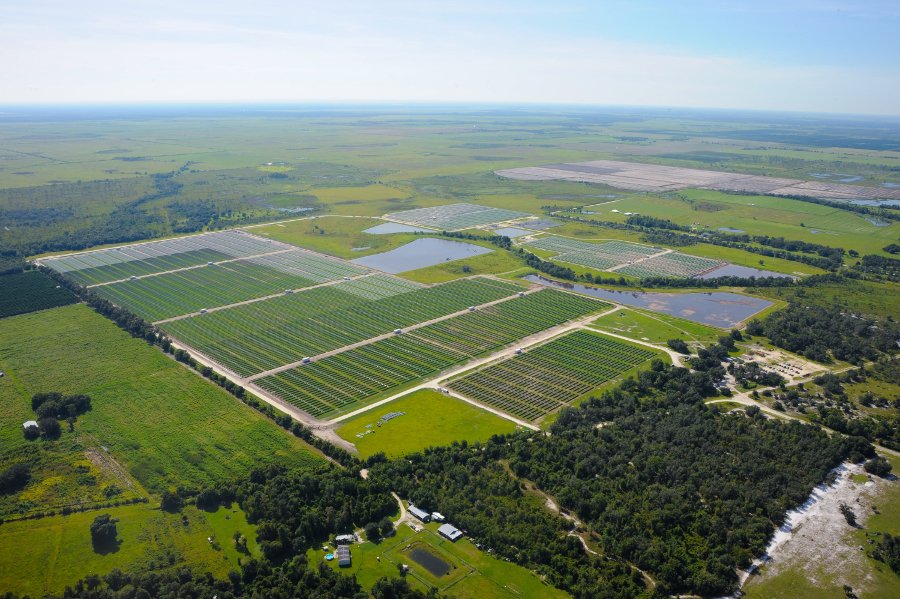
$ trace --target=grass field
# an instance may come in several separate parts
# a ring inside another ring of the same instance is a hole
[[[25,445],[20,425],[30,414],[29,397],[37,392],[85,393],[92,397],[92,409],[79,419],[74,436],[96,440],[144,486],[158,492],[174,486],[209,484],[249,472],[255,466],[271,462],[298,465],[320,460],[305,444],[218,388],[141,341],[133,338],[83,304],[30,315],[24,315],[0,321],[0,368],[8,374],[0,383],[0,423],[4,451]],[[72,445],[72,453],[83,453],[85,443]]]
[[[59,286],[56,282],[38,271],[25,272],[0,276],[0,318],[12,316],[76,303],[78,299],[68,290]]]
[[[235,504],[231,506],[220,506],[214,511],[203,511],[206,520],[214,535],[217,547],[222,550],[233,568],[237,568],[239,559],[245,559],[249,557],[257,558],[261,557],[261,550],[256,539],[256,525],[248,523],[245,513]],[[243,534],[247,541],[247,552],[239,551],[233,538],[235,531]]]
[[[312,219],[295,220],[273,225],[248,229],[253,233],[307,249],[346,259],[352,259],[393,249],[413,240],[417,237],[408,233],[386,234],[368,234],[361,231],[386,222],[377,218],[330,216],[326,215]],[[369,248],[364,250],[353,251],[353,248]]]
[[[190,567],[197,571],[208,571],[218,577],[223,577],[231,565],[221,550],[215,549],[206,539],[214,534],[203,514],[189,506],[182,513],[188,518],[185,525],[181,514],[169,514],[149,505],[138,504],[33,520],[5,523],[0,529],[0,542],[4,549],[0,554],[0,589],[21,595],[42,596],[47,593],[60,594],[64,588],[91,573],[104,575],[114,568],[133,573]],[[95,516],[106,513],[119,520],[117,524],[119,546],[112,550],[96,551],[91,542],[89,527]]]
[[[455,391],[526,420],[532,421],[558,410],[609,380],[655,356],[657,352],[610,339],[601,335],[582,331],[576,331],[512,358],[499,362],[450,382],[447,386]]]
[[[336,431],[341,437],[357,446],[361,459],[382,451],[390,457],[402,456],[432,446],[445,446],[454,441],[486,441],[491,435],[511,433],[517,428],[514,424],[491,413],[433,390],[420,390],[372,410],[349,421]],[[379,427],[375,425],[383,415],[392,412],[404,412],[403,416],[392,419]]]
[[[511,599],[518,597],[549,599],[569,597],[568,594],[543,583],[536,574],[514,564],[498,560],[482,552],[464,538],[451,542],[437,535],[438,524],[428,523],[415,533],[405,524],[398,526],[396,536],[382,540],[378,545],[367,542],[351,546],[352,566],[338,569],[346,575],[355,575],[363,587],[369,587],[381,576],[399,576],[396,563],[406,563],[413,570],[405,577],[412,588],[426,591],[432,586],[439,588],[442,592],[460,599]],[[451,565],[451,572],[437,580],[408,557],[407,545],[420,547],[441,558]],[[324,559],[327,550],[310,550],[307,554],[310,564]],[[336,562],[323,562],[337,571]]]
[[[272,374],[255,380],[256,384],[317,417],[355,409],[362,402],[373,401],[392,392],[395,388],[425,376],[437,373],[451,366],[572,319],[609,307],[607,303],[553,290],[542,290],[522,297],[515,297],[492,306],[435,323],[282,372]]]
[[[653,316],[632,310],[623,309],[618,312],[601,317],[591,323],[592,328],[642,341],[663,345],[670,339],[683,339],[689,343],[707,343],[715,340],[724,332],[701,325],[696,325],[695,330],[704,330],[703,334],[696,336],[682,327],[671,324]]]

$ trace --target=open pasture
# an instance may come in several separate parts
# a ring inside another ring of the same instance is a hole
[[[510,295],[522,288],[516,285],[486,278],[465,279],[427,288],[418,287],[414,289],[397,286],[394,279],[385,277],[388,281],[379,293],[382,297],[371,300],[361,294],[361,284],[354,281],[339,283],[165,323],[161,326],[167,333],[202,352],[242,376],[249,376],[371,338],[386,334],[396,329],[423,322],[473,306],[488,303]]]
[[[458,230],[530,216],[528,213],[463,203],[457,203],[429,208],[423,208],[389,214],[384,217],[389,220],[416,225],[429,227],[434,229],[451,231]]]
[[[357,276],[367,273],[367,269],[335,260],[323,258],[297,249],[282,252],[162,274],[97,286],[93,288],[100,295],[150,321],[159,321],[201,310],[245,301],[340,279],[346,276]]]
[[[135,339],[85,305],[81,304],[0,320],[0,371],[6,372],[0,395],[0,452],[27,444],[22,435],[23,416],[33,417],[29,398],[37,392],[58,391],[64,394],[83,393],[92,396],[91,409],[78,419],[74,432],[63,431],[62,446],[83,457],[89,442],[75,443],[77,437],[90,437],[147,489],[160,493],[169,487],[207,485],[246,474],[255,467],[275,462],[290,465],[318,463],[321,458],[305,443],[271,423],[268,419],[139,339]]]
[[[162,241],[125,246],[43,259],[42,264],[68,275],[84,285],[92,285],[185,268],[195,267],[206,263],[260,255],[292,248],[285,245],[242,232],[229,231],[184,237]]]
[[[68,290],[57,285],[55,281],[37,271],[30,271],[0,276],[0,318],[72,304],[79,300]]]
[[[390,457],[398,457],[433,446],[449,445],[452,441],[484,442],[493,435],[511,433],[517,428],[514,424],[487,411],[431,389],[422,389],[358,416],[337,429],[337,433],[346,440],[355,444],[361,459],[382,451]],[[379,427],[377,423],[385,414],[402,412],[403,415],[388,420]]]
[[[584,315],[609,307],[607,303],[553,290],[543,290],[436,323],[285,371],[255,379],[254,383],[316,417],[327,416],[339,411],[344,411],[398,386],[441,371],[451,366],[520,339]]]
[[[636,347],[585,331],[576,331],[546,344],[452,381],[447,386],[457,392],[526,420],[534,421],[567,405],[603,383],[658,354],[654,351]]]

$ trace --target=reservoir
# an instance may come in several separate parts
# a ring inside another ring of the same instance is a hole
[[[349,262],[392,274],[399,273],[426,267],[445,262],[478,256],[494,251],[483,247],[468,243],[428,237],[419,239],[393,250],[356,259]]]
[[[731,264],[729,264],[696,277],[702,279],[706,279],[729,276],[748,278],[752,276],[758,278],[772,277],[783,278],[798,278],[791,275]]]
[[[434,232],[433,230],[392,222],[387,222],[369,228],[362,231],[362,232],[372,234],[412,233],[415,232]]]

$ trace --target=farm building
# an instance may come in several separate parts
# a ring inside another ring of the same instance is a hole
[[[352,544],[356,541],[355,535],[351,534],[346,535],[339,535],[335,537],[335,541],[337,545],[347,545]]]
[[[439,527],[438,531],[441,535],[454,542],[458,539],[463,536],[463,533],[451,525],[449,524],[444,524]]]
[[[429,522],[431,518],[430,514],[420,509],[410,505],[409,508],[409,513],[418,519],[423,522]]]
[[[38,425],[36,421],[30,420],[32,421],[27,421],[23,423],[23,428],[27,428],[31,426],[38,427]]]
[[[445,518],[443,515],[437,512],[433,512],[431,515],[433,521],[438,522],[444,522]]]
[[[349,567],[351,564],[351,557],[350,550],[349,546],[345,545],[339,545],[336,552],[339,567]]]

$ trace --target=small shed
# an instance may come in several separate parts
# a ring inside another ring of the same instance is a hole
[[[439,527],[438,531],[441,535],[450,540],[454,542],[464,535],[463,533],[451,525],[449,524],[444,524]]]
[[[339,567],[347,567],[351,566],[351,557],[350,550],[349,546],[345,545],[338,545],[336,553]]]
[[[31,420],[23,423],[23,428],[27,428],[32,426],[37,427],[38,427],[38,423],[35,421]]]
[[[349,545],[355,543],[355,536],[351,534],[346,535],[339,535],[335,537],[335,541],[337,545]]]
[[[445,518],[443,515],[437,512],[433,512],[431,515],[433,521],[438,522],[444,522]]]
[[[431,520],[431,515],[425,511],[410,505],[409,508],[409,513],[421,521],[426,523]]]

